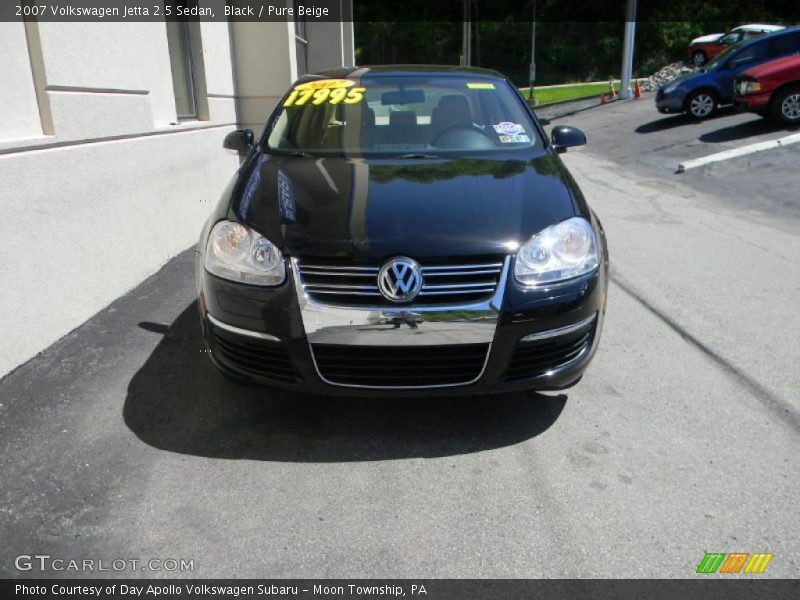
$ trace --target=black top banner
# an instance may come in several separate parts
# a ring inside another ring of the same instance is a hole
[[[457,22],[464,20],[481,21],[529,22],[534,18],[541,22],[622,22],[626,20],[647,21],[762,22],[792,24],[800,22],[800,3],[796,0],[632,0],[306,0],[1,0],[0,5],[0,21],[13,21],[27,19],[55,22],[158,21],[192,20],[207,21],[307,21],[405,22],[428,21]]]

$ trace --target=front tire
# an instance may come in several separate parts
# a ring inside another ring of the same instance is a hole
[[[695,66],[699,68],[703,66],[707,62],[707,58],[704,52],[697,50],[692,56],[692,61]]]
[[[781,92],[775,97],[772,107],[772,115],[775,120],[787,124],[796,124],[800,123],[800,86],[789,88]]]
[[[686,110],[690,116],[698,120],[706,119],[713,114],[717,107],[717,102],[716,97],[710,92],[701,90],[691,94],[686,102]]]

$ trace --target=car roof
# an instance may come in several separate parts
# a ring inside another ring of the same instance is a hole
[[[777,31],[767,33],[763,36],[751,39],[744,42],[737,46],[740,50],[751,46],[752,45],[763,43],[764,41],[790,34],[800,31],[800,26],[793,26],[781,29]]]
[[[340,68],[309,73],[299,79],[340,78],[359,78],[368,74],[405,75],[431,75],[476,77],[498,79],[506,79],[503,75],[495,70],[472,67],[467,67],[448,65],[404,64],[398,65],[372,65]]]
[[[757,31],[770,32],[779,31],[785,28],[785,26],[778,25],[762,24],[746,24],[733,28],[732,31]]]

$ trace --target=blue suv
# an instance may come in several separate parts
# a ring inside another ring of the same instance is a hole
[[[679,113],[686,112],[697,120],[709,117],[719,105],[733,103],[734,80],[742,72],[756,65],[781,56],[800,53],[800,27],[795,27],[738,44],[728,49],[709,62],[699,72],[682,75],[660,87],[655,100],[657,109],[662,113]]]

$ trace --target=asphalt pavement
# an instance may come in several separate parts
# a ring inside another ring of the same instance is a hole
[[[800,558],[798,510],[800,438],[797,301],[800,290],[800,240],[793,220],[796,186],[759,195],[751,192],[779,176],[781,158],[758,157],[760,167],[725,165],[729,186],[742,191],[735,201],[714,190],[720,173],[705,168],[693,179],[672,173],[678,161],[738,140],[704,141],[699,138],[758,118],[733,114],[701,124],[657,125],[662,118],[647,100],[585,111],[560,120],[584,128],[590,143],[584,151],[566,153],[565,160],[607,229],[612,262],[612,281],[601,348],[581,383],[562,393],[410,400],[323,398],[234,385],[214,371],[204,354],[193,297],[192,250],[177,257],[150,279],[0,382],[0,576],[75,576],[81,574],[15,570],[14,557],[37,552],[67,558],[192,559],[195,571],[167,574],[200,577],[692,577],[705,552],[769,552],[775,555],[762,577],[797,577]],[[119,576],[160,576],[168,573],[128,570]],[[772,128],[753,137],[783,134]]]
[[[719,211],[735,210],[749,212],[754,219],[788,232],[796,232],[800,223],[800,196],[796,192],[798,181],[797,167],[800,162],[800,145],[757,153],[677,174],[678,165],[684,161],[756,143],[780,138],[800,132],[800,126],[780,125],[751,113],[738,113],[731,107],[723,107],[711,118],[699,122],[685,115],[661,115],[654,107],[653,94],[646,94],[641,100],[616,102],[586,111],[584,103],[576,103],[573,110],[581,111],[571,115],[570,105],[557,107],[558,123],[574,125],[586,130],[588,141],[586,152],[610,161],[644,181],[652,180],[667,186],[684,185],[684,193],[699,193]]]

